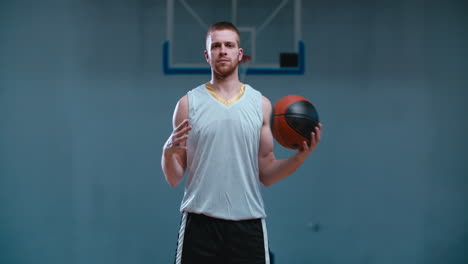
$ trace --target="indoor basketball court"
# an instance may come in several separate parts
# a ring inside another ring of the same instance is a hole
[[[0,5],[0,264],[111,264],[222,263],[315,264],[468,264],[468,243],[467,124],[468,1],[385,0],[336,1],[304,0],[1,0]],[[207,30],[214,22],[231,21],[239,30],[219,28],[209,33],[207,54]],[[243,54],[236,46],[239,35]]]

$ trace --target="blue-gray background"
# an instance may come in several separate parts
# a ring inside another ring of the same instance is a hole
[[[270,245],[278,263],[363,264],[411,264],[468,263],[468,194],[466,141],[467,85],[468,10],[465,1],[382,0],[368,1],[303,1],[303,39],[306,45],[306,74],[297,76],[247,76],[247,82],[259,90],[273,102],[286,94],[300,94],[312,100],[318,108],[324,125],[323,141],[302,167],[292,176],[263,191],[267,210]],[[0,5],[0,264],[100,263],[172,263],[180,217],[178,209],[184,186],[172,189],[165,181],[160,168],[160,155],[163,144],[171,131],[172,112],[177,101],[189,89],[209,79],[206,75],[163,75],[161,49],[165,36],[165,1],[147,0],[89,0],[25,1],[1,0]],[[276,145],[275,152],[282,159],[293,153]]]

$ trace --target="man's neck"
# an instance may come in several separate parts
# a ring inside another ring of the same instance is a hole
[[[238,78],[237,71],[236,73],[226,77],[221,77],[213,75],[211,80],[210,83],[212,85],[216,92],[222,95],[226,95],[229,96],[237,93],[240,89],[240,82]]]

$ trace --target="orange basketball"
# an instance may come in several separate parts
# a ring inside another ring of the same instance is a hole
[[[298,149],[302,148],[302,142],[305,141],[310,145],[311,133],[319,123],[319,119],[317,111],[314,105],[310,101],[303,97],[296,95],[288,95],[278,100],[274,105],[272,116],[271,128],[273,136],[279,144],[290,149]]]

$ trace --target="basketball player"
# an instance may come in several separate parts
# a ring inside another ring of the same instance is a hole
[[[272,107],[270,101],[259,92],[248,85],[240,82],[238,76],[238,65],[244,53],[240,45],[240,34],[236,27],[228,22],[219,22],[210,26],[206,36],[205,58],[211,67],[211,80],[190,91],[177,102],[173,117],[173,131],[163,148],[162,159],[162,167],[167,181],[173,188],[182,181],[186,170],[188,171],[184,195],[181,205],[182,218],[176,252],[175,263],[215,263],[219,264],[236,263],[270,263],[265,218],[265,212],[259,184],[269,186],[292,174],[304,161],[319,143],[321,134],[321,125],[312,132],[310,145],[303,141],[303,148],[287,159],[277,160],[273,152],[273,139],[269,124]]]

